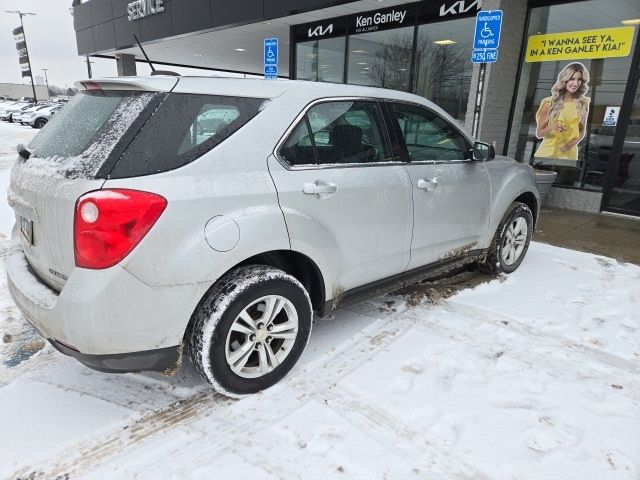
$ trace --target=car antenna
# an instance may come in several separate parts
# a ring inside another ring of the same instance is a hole
[[[134,40],[135,38],[137,44],[142,52],[151,69],[151,76],[157,75],[161,75],[180,76],[178,73],[166,70],[156,70],[137,37],[136,34],[133,34]]]

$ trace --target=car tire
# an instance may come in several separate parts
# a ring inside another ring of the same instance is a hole
[[[37,119],[34,125],[35,128],[40,129],[47,123],[47,120],[45,119]]]
[[[9,115],[8,120],[9,123],[13,123],[13,115]]]
[[[520,266],[528,250],[533,232],[533,216],[531,210],[526,204],[519,202],[514,202],[508,209],[498,227],[495,234],[485,261],[477,264],[482,272],[494,275],[501,273],[512,273]]]
[[[259,265],[249,265],[234,270],[219,280],[201,302],[194,315],[186,339],[187,351],[198,373],[218,392],[227,396],[237,398],[269,388],[286,376],[297,362],[306,346],[310,334],[312,322],[312,309],[309,295],[300,282],[290,275],[275,268]]]

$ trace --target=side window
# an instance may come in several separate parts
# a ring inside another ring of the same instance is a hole
[[[178,168],[195,160],[211,150],[235,133],[258,114],[265,99],[255,98],[177,93],[170,93],[143,126],[109,174],[111,178],[124,178],[168,171]],[[63,112],[70,107],[64,107]]]
[[[400,104],[393,104],[393,109],[408,150],[409,156],[412,161],[435,161],[466,160],[471,158],[470,146],[464,136],[452,125],[431,111],[410,105]]]
[[[379,105],[375,102],[359,101],[339,101],[318,104],[310,109],[308,116],[317,153],[318,164],[353,164],[391,161],[390,149],[387,142],[385,129]]]
[[[306,120],[303,119],[290,136],[285,144],[280,150],[280,154],[284,159],[288,163],[293,166],[302,165],[309,165],[316,164],[316,159],[314,149],[311,140]]]
[[[236,120],[240,115],[240,111],[238,107],[230,105],[210,104],[204,104],[190,127],[178,149],[178,155],[182,155],[188,152],[212,137],[218,132]]]
[[[391,161],[391,154],[379,105],[375,102],[363,101],[337,101],[322,103],[314,106],[308,111],[304,121],[295,129],[280,152],[284,159],[292,165],[317,164],[359,164]]]

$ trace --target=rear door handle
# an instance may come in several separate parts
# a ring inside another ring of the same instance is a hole
[[[338,188],[335,184],[327,183],[318,180],[313,183],[305,183],[303,186],[303,193],[309,195],[318,195],[316,196],[324,195],[328,195],[336,193]]]
[[[436,177],[434,177],[434,178],[429,181],[428,181],[424,179],[419,179],[417,184],[417,188],[429,191],[431,191],[435,190],[438,186],[438,182]]]

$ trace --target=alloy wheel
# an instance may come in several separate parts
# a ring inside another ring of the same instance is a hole
[[[501,251],[502,260],[508,265],[513,265],[521,256],[527,244],[528,229],[527,222],[523,217],[519,216],[511,221],[505,233],[505,236],[503,240]]]
[[[241,311],[232,324],[227,335],[225,346],[225,354],[227,363],[235,374],[244,378],[255,378],[263,376],[271,372],[280,365],[289,354],[292,349],[298,334],[298,316],[294,305],[285,297],[277,295],[268,295],[255,300]]]

